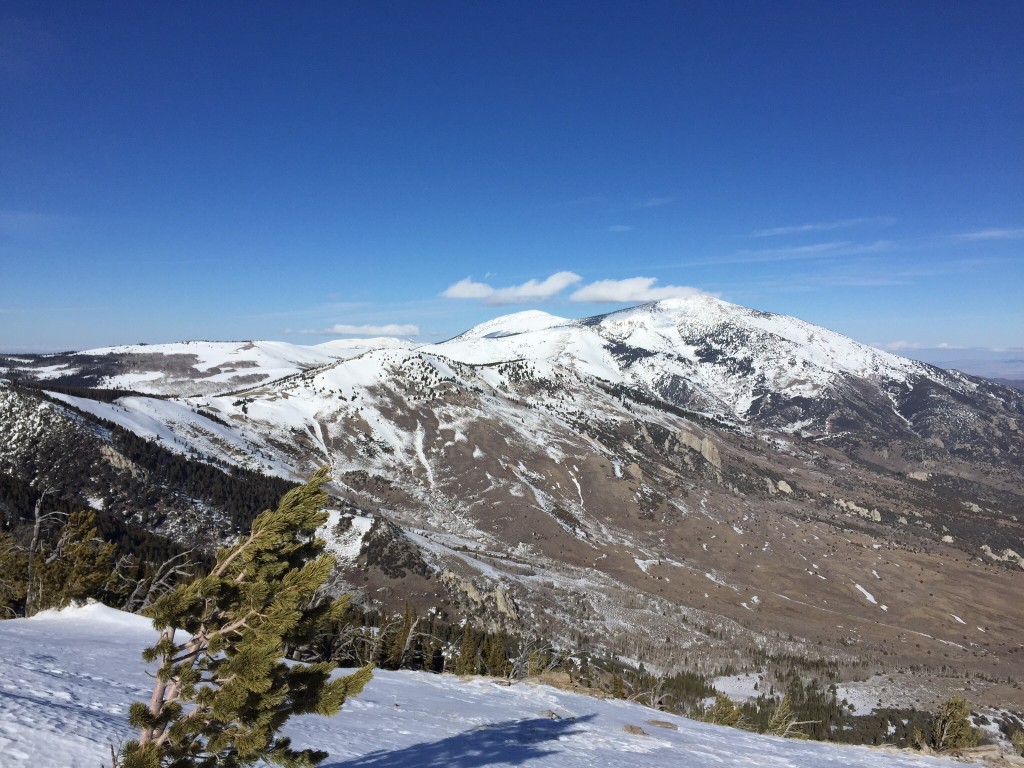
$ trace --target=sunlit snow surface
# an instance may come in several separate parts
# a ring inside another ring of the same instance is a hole
[[[516,360],[530,360],[539,376],[549,375],[553,366],[564,366],[603,380],[650,389],[676,375],[716,400],[720,409],[736,417],[745,418],[762,384],[789,397],[815,397],[843,374],[872,379],[883,377],[899,382],[914,374],[925,374],[923,365],[858,343],[844,336],[793,318],[750,310],[704,295],[643,305],[584,320],[566,320],[539,312],[523,312],[492,320],[442,344],[422,346],[419,351],[444,355],[469,364],[483,365]],[[750,367],[743,374],[702,358],[696,346],[723,344]],[[645,351],[635,362],[627,359],[631,348]],[[616,350],[626,350],[627,360],[616,357]]]
[[[119,354],[134,361],[128,373],[104,380],[104,385],[173,396],[167,400],[126,396],[111,404],[54,394],[67,403],[161,443],[174,452],[217,457],[246,468],[293,479],[307,475],[311,463],[330,465],[336,476],[370,467],[376,473],[404,474],[427,493],[446,480],[434,460],[434,418],[452,430],[456,442],[473,411],[459,408],[452,392],[470,393],[476,405],[516,432],[523,444],[540,446],[555,463],[565,458],[548,419],[523,413],[537,398],[522,395],[513,383],[518,377],[551,382],[560,393],[584,392],[597,381],[630,387],[695,411],[743,423],[764,391],[776,392],[781,400],[826,397],[848,375],[897,383],[928,373],[923,365],[860,344],[832,332],[789,317],[770,315],[703,296],[658,302],[583,320],[570,320],[534,310],[491,319],[444,343],[419,346],[397,339],[343,339],[308,347],[275,342],[195,342],[89,350],[85,358]],[[801,418],[782,423],[779,428],[792,432],[830,430],[828,419]],[[281,448],[281,440],[292,443],[298,434],[307,443],[303,457]],[[417,409],[417,426],[400,422],[405,405]],[[609,420],[632,419],[628,411],[604,413]],[[563,401],[554,397],[546,405],[560,407]],[[737,364],[720,364],[723,353]]]
[[[623,701],[607,701],[527,684],[504,687],[486,679],[379,671],[363,694],[347,703],[341,714],[331,719],[308,716],[294,720],[287,729],[297,746],[313,746],[331,752],[324,766],[335,768],[481,768],[485,766],[533,766],[537,768],[627,768],[702,768],[734,766],[881,768],[958,765],[952,761],[857,747],[844,747],[763,737],[666,715]],[[130,701],[147,698],[151,682],[138,654],[155,637],[148,620],[96,605],[56,613],[48,612],[31,619],[0,621],[0,767],[95,768],[109,759],[109,743],[133,736],[124,719]],[[679,729],[674,731],[647,722],[653,719],[670,722]],[[626,725],[640,726],[647,735],[633,735],[623,730]]]

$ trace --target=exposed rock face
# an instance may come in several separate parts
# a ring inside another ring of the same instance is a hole
[[[868,509],[859,505],[854,502],[843,499],[836,499],[835,503],[839,508],[853,512],[869,520],[880,522],[882,518],[880,512],[876,509]]]
[[[722,466],[721,457],[717,448],[709,438],[705,437],[699,437],[686,430],[680,430],[677,434],[678,438],[683,445],[699,453],[705,461],[717,470],[721,470]]]
[[[505,590],[495,587],[494,594],[496,610],[501,614],[509,619],[514,623],[518,620],[519,614],[514,601]]]
[[[1018,554],[1015,550],[1008,548],[999,553],[995,553],[988,545],[984,545],[980,548],[986,556],[994,560],[1010,563],[1015,563],[1024,569],[1024,556]]]

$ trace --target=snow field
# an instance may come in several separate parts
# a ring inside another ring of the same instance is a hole
[[[958,765],[953,761],[861,747],[844,747],[766,737],[659,713],[625,701],[603,700],[526,682],[504,687],[489,679],[378,671],[362,695],[349,701],[336,718],[305,717],[293,719],[286,730],[297,746],[313,746],[330,752],[325,768],[473,768],[528,765],[532,768],[679,768],[708,768],[724,766],[771,766],[775,768],[902,768]],[[147,620],[95,604],[34,617],[0,622],[0,764],[5,768],[95,768],[109,758],[109,742],[133,736],[125,720],[129,703],[147,697],[151,682],[138,654],[156,636]],[[639,727],[644,734],[626,732],[625,726]]]

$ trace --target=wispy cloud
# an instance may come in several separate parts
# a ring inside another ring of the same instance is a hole
[[[674,197],[666,196],[653,196],[645,199],[636,204],[635,208],[648,208],[659,207],[671,204],[675,199]]]
[[[860,217],[830,221],[768,228],[754,231],[750,236],[758,238],[813,233],[866,225],[892,225],[896,220],[890,217]]]
[[[610,198],[603,195],[592,195],[552,202],[548,207],[552,209],[571,208],[605,207],[612,211],[623,211],[636,210],[660,207],[672,204],[676,199],[671,196],[652,196],[636,199]]]
[[[513,304],[549,300],[570,286],[580,282],[582,278],[571,271],[560,271],[543,280],[532,279],[518,285],[496,288],[487,283],[475,281],[468,277],[448,287],[441,295],[446,298],[482,300],[486,303],[494,305]]]
[[[808,258],[815,258],[825,254],[831,254],[851,248],[856,244],[851,241],[830,241],[799,246],[791,246],[762,249],[744,249],[737,251],[734,255],[741,258],[748,258],[754,260],[782,260]]]
[[[625,225],[619,224],[617,225],[612,225],[607,228],[607,231],[611,233],[622,233],[629,232],[634,230],[634,226],[630,225]]]
[[[956,240],[965,241],[1013,240],[1024,239],[1024,228],[1009,229],[1003,228],[993,228],[971,232],[955,234],[951,237]]]
[[[658,301],[671,298],[685,298],[709,294],[694,287],[669,285],[663,286],[656,286],[657,279],[648,277],[635,277],[619,280],[604,280],[593,282],[577,290],[569,297],[570,301],[578,303],[621,303]]]
[[[372,324],[359,325],[339,323],[327,328],[303,331],[302,333],[343,336],[420,336],[420,328],[414,324],[401,324],[393,323],[376,325]]]
[[[881,342],[877,341],[871,342],[870,346],[897,354],[909,354],[915,352],[964,352],[969,350],[978,351],[993,351],[991,350],[980,350],[976,348],[961,346],[942,341],[937,344],[926,344],[919,341],[907,341],[903,338],[896,341]]]
[[[919,342],[915,342],[906,340],[898,340],[890,342],[874,342],[870,345],[876,348],[891,352],[898,353],[913,351],[925,348],[925,345]]]
[[[684,267],[713,266],[727,264],[762,263],[822,259],[834,259],[850,256],[880,253],[892,250],[897,246],[892,241],[880,240],[872,243],[858,243],[850,241],[834,241],[804,245],[765,249],[746,249],[737,251],[732,254],[705,259],[688,261],[675,265]]]
[[[946,342],[930,343],[902,340],[888,342],[872,342],[871,346],[896,353],[916,351],[943,352],[970,352],[975,354],[996,357],[1005,362],[1024,362],[1024,360],[1007,357],[1014,355],[1020,355],[1024,349],[1011,347],[987,347],[953,344]]]

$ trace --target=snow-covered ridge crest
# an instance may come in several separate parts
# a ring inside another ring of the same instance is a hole
[[[661,301],[629,308],[580,323],[593,323],[608,337],[654,351],[679,352],[702,338],[711,339],[717,336],[733,341],[736,351],[759,355],[766,362],[785,357],[788,363],[794,356],[827,372],[841,372],[861,376],[884,374],[901,378],[910,372],[923,372],[924,365],[861,343],[838,333],[793,317],[769,313],[732,304],[710,296],[702,295]]]
[[[556,326],[572,323],[570,319],[557,316],[538,310],[524,311],[501,316],[477,325],[456,337],[450,341],[484,338],[500,338],[547,329]]]
[[[297,373],[361,355],[374,349],[408,349],[416,345],[407,341],[389,338],[345,338],[313,346],[276,341],[191,341],[157,344],[135,344],[92,349],[77,353],[46,356],[40,359],[49,366],[31,368],[32,375],[40,379],[58,380],[67,377],[100,388],[130,390],[152,395],[208,395],[262,385],[291,376]]]
[[[791,317],[741,307],[710,296],[703,295],[655,302],[570,322],[541,313],[520,313],[492,320],[442,344],[419,348],[472,365],[491,365],[511,361],[529,361],[539,376],[550,376],[567,369],[614,384],[630,386],[674,403],[743,420],[752,416],[759,400],[769,395],[790,399],[822,396],[848,376],[894,387],[904,384],[911,378],[934,375],[928,366],[864,345],[840,334]],[[687,402],[678,401],[684,388]]]
[[[442,343],[419,345],[396,339],[340,339],[313,346],[273,342],[196,342],[104,348],[51,360],[58,364],[32,369],[36,378],[58,381],[65,376],[89,380],[92,386],[166,396],[228,396],[234,399],[253,390],[273,400],[282,396],[294,377],[325,368],[331,371],[329,388],[350,404],[358,389],[373,388],[390,377],[389,366],[426,366],[417,376],[448,361],[475,368],[491,387],[504,388],[525,376],[579,391],[589,385],[623,387],[669,405],[727,420],[816,435],[831,435],[835,412],[862,413],[881,410],[903,428],[911,417],[907,402],[920,404],[925,389],[934,385],[947,392],[970,393],[977,387],[971,380],[864,345],[840,334],[791,317],[745,308],[705,294],[650,303],[574,321],[534,309],[494,318]],[[430,378],[458,379],[451,370],[437,371]],[[284,387],[278,395],[263,390],[275,383]],[[316,408],[306,405],[303,420],[311,419]],[[841,419],[837,432],[851,427]]]
[[[575,322],[533,313],[486,325],[449,342],[412,348],[362,348],[358,355],[294,371],[286,377],[200,393],[189,388],[219,374],[183,353],[128,362],[181,377],[180,389],[162,398],[104,392],[92,400],[79,380],[55,381],[51,404],[16,385],[0,388],[0,415],[8,413],[0,444],[0,462],[26,467],[41,434],[66,434],[77,440],[95,416],[162,444],[169,451],[298,480],[325,464],[334,479],[339,509],[392,523],[414,533],[425,566],[472,580],[480,596],[501,586],[522,609],[516,621],[551,620],[555,638],[585,631],[609,647],[630,647],[635,633],[704,643],[702,636],[659,601],[737,619],[760,631],[789,609],[790,594],[763,592],[770,578],[791,579],[790,562],[808,561],[793,577],[822,634],[838,645],[847,636],[832,618],[837,609],[871,622],[883,640],[863,650],[904,647],[893,619],[924,599],[914,579],[897,583],[912,561],[945,575],[946,610],[913,625],[937,643],[958,643],[965,629],[950,616],[960,616],[993,644],[997,626],[1017,628],[1001,618],[1020,602],[1016,575],[974,564],[979,552],[1019,551],[1020,456],[1024,455],[1024,396],[1006,388],[895,358],[806,323],[705,299],[655,303]],[[216,510],[203,499],[174,508],[162,530],[199,539]],[[884,544],[911,542],[915,560],[885,563],[905,556],[888,546],[879,551],[848,538],[849,517]],[[110,455],[117,431],[96,429],[94,453],[120,472],[129,453]],[[354,535],[337,543],[360,580],[369,572],[370,554],[356,554]],[[377,571],[372,594],[395,594],[392,573]],[[936,549],[926,562],[916,560],[922,536]],[[96,364],[67,354],[40,364]],[[439,605],[431,584],[421,596],[426,607]],[[854,583],[869,586],[879,605],[869,603]],[[451,581],[454,600],[463,600],[462,581]],[[705,546],[710,525],[722,545]],[[636,594],[650,596],[634,605],[621,598]],[[1016,633],[1007,631],[1001,642],[1017,645]],[[979,478],[978,484],[950,482],[964,476]],[[818,561],[832,547],[842,556]],[[708,579],[724,588],[706,594]],[[971,554],[955,561],[950,548]],[[94,376],[119,370],[96,366]],[[94,480],[86,499],[100,494]]]

